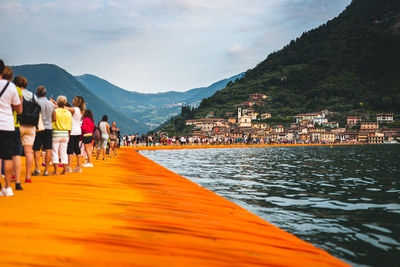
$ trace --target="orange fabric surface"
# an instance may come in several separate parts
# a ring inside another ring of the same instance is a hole
[[[266,144],[248,145],[244,145],[242,144],[238,145],[234,144],[230,145],[180,145],[155,146],[136,146],[138,147],[133,146],[131,147],[138,151],[147,150],[164,150],[185,149],[189,149],[222,148],[232,148],[255,147],[285,147],[308,146],[338,146],[359,145],[363,145],[365,144],[357,143],[342,143],[322,144],[317,143],[313,144]]]
[[[94,265],[121,266],[125,265],[136,266],[346,266],[348,265],[325,252],[270,224],[257,216],[204,188],[168,170],[128,148],[121,148],[117,158],[104,161],[94,161],[95,168],[85,168],[83,173],[70,173],[64,176],[32,177],[33,184],[22,184],[25,191],[15,191],[15,197],[0,197],[0,265],[63,266],[81,266]]]

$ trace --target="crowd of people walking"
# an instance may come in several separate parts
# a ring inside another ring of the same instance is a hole
[[[120,133],[114,121],[111,127],[108,123],[108,118],[105,114],[96,128],[92,111],[86,108],[84,97],[75,96],[70,104],[65,96],[59,95],[56,100],[47,97],[47,89],[43,86],[37,87],[35,94],[26,89],[28,85],[27,78],[20,76],[14,77],[11,67],[5,65],[0,58],[0,158],[4,182],[4,186],[0,183],[0,196],[14,196],[11,185],[15,181],[15,190],[23,190],[21,183],[21,156],[25,155],[25,183],[32,183],[32,176],[64,175],[70,172],[82,172],[82,167],[94,167],[91,157],[94,148],[97,148],[96,158],[106,160],[106,150],[109,146],[109,156],[117,156],[116,150],[119,143]],[[82,156],[86,161],[82,165]],[[77,161],[73,161],[74,155]],[[76,166],[71,165],[76,162]]]

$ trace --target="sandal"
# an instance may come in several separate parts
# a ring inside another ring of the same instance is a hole
[[[35,169],[34,172],[33,171],[31,175],[34,176],[39,176],[41,172],[40,171],[39,169]]]

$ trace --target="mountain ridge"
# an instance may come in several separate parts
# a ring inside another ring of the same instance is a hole
[[[227,83],[242,77],[244,73],[240,73],[229,78],[224,79],[214,83],[207,87],[194,88],[183,92],[173,91],[154,93],[140,93],[126,90],[110,83],[106,80],[91,74],[86,74],[74,77],[89,89],[93,93],[107,99],[112,106],[121,110],[128,115],[136,118],[141,121],[146,121],[150,127],[156,127],[173,116],[177,115],[180,111],[181,106],[185,105],[198,106],[201,100],[205,97],[210,96],[219,90],[225,87]]]
[[[248,99],[249,95],[253,93],[262,93],[268,96],[267,104],[255,109],[260,112],[270,112],[274,116],[292,116],[298,113],[311,112],[326,109],[338,112],[356,113],[361,112],[400,112],[400,6],[396,0],[353,0],[351,4],[335,18],[314,29],[304,33],[279,50],[268,55],[267,58],[245,73],[243,77],[236,82],[217,92],[213,96],[203,99],[198,109],[193,112],[195,118],[205,117],[209,112],[214,112],[216,117],[224,117],[225,112],[236,112],[236,107]]]
[[[52,97],[55,99],[60,95],[65,95],[70,102],[74,96],[79,95],[84,97],[88,108],[93,111],[96,121],[100,120],[103,114],[107,114],[110,120],[114,120],[118,121],[122,130],[127,131],[144,131],[149,130],[145,127],[143,127],[138,122],[127,117],[105,103],[105,101],[92,94],[88,89],[74,78],[70,73],[58,66],[53,64],[44,63],[40,64],[29,64],[17,66],[11,66],[14,72],[14,76],[22,75],[28,79],[28,90],[35,92],[36,88],[41,85],[45,86],[47,90],[47,97]]]

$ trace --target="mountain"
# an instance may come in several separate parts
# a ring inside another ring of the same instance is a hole
[[[104,114],[108,115],[110,121],[117,121],[117,123],[123,132],[142,132],[150,129],[137,120],[132,119],[123,114],[112,107],[108,103],[107,97],[100,97],[94,94],[78,81],[73,76],[63,69],[55,65],[49,64],[39,64],[37,65],[31,65],[13,66],[14,76],[21,75],[28,79],[28,90],[35,92],[37,87],[41,85],[45,86],[47,90],[47,96],[55,99],[60,95],[65,95],[69,101],[72,101],[73,97],[77,95],[84,97],[88,109],[91,109],[95,117],[95,121],[99,121]]]
[[[224,117],[225,112],[236,112],[237,106],[247,100],[252,93],[262,93],[268,95],[268,100],[265,105],[255,108],[260,112],[271,112],[274,117],[289,117],[298,113],[311,112],[327,109],[343,114],[352,114],[382,112],[400,113],[400,5],[398,0],[353,0],[351,4],[338,16],[317,28],[304,33],[298,38],[292,41],[282,49],[270,54],[267,58],[252,69],[248,70],[242,78],[233,83],[229,83],[226,88],[217,92],[212,96],[203,100],[198,108],[191,113],[194,118],[200,118],[213,111],[216,117]]]
[[[107,104],[121,111],[128,116],[144,122],[150,127],[155,127],[166,121],[173,116],[178,115],[183,105],[189,105],[197,107],[203,98],[208,97],[212,95],[219,90],[223,89],[228,83],[236,80],[242,77],[243,73],[231,77],[217,82],[207,87],[196,88],[183,92],[178,92],[172,91],[163,93],[151,94],[147,94],[128,91],[112,84],[105,80],[93,75],[87,74],[74,77],[90,90],[94,94],[102,99],[107,99]]]

